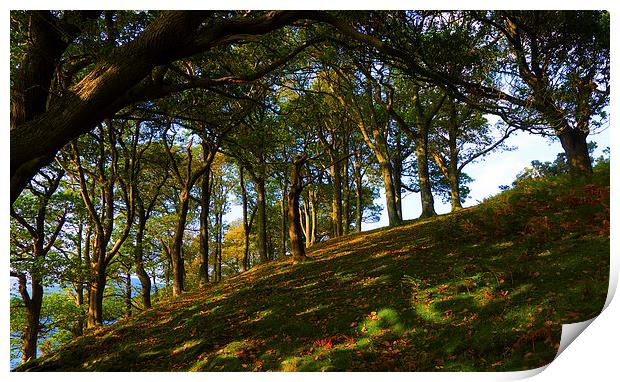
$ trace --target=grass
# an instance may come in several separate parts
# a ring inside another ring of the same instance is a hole
[[[339,238],[318,244],[309,251],[312,261],[296,264],[287,260],[268,263],[218,284],[160,304],[129,319],[96,330],[45,356],[20,366],[17,370],[168,371],[504,371],[536,368],[552,361],[557,351],[562,324],[594,318],[602,309],[607,293],[609,269],[609,169],[598,169],[591,184],[575,183],[566,177],[529,182],[460,212]]]

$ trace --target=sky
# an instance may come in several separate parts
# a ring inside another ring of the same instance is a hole
[[[496,151],[479,160],[467,165],[464,170],[473,180],[468,186],[471,191],[469,197],[462,206],[467,207],[478,204],[486,198],[494,195],[500,192],[499,185],[510,185],[524,168],[529,166],[534,159],[542,162],[555,160],[558,153],[564,152],[558,140],[518,131],[509,137],[505,143],[509,146],[514,146],[516,150],[508,151]],[[421,205],[419,193],[409,193],[402,199],[403,219],[408,220],[417,218],[421,213]],[[385,196],[384,189],[381,189],[379,198],[375,199],[375,204],[381,205],[383,209],[379,222],[373,223],[362,223],[362,231],[374,229],[388,225],[387,211],[385,207]],[[610,139],[610,128],[606,129],[595,135],[591,134],[587,140],[597,142],[597,148],[594,153],[595,159],[602,154],[602,150],[611,146]],[[224,216],[224,220],[228,223],[241,217],[241,207],[233,204],[229,213]],[[435,196],[435,211],[440,214],[449,213],[451,209],[450,204],[442,203],[441,197]]]
[[[478,204],[486,198],[500,192],[499,185],[511,185],[518,174],[534,160],[547,161],[554,161],[558,153],[563,152],[559,140],[552,141],[547,138],[522,132],[517,132],[507,139],[507,145],[518,147],[512,151],[495,152],[476,162],[466,166],[464,170],[474,181],[467,186],[471,189],[470,196],[463,205],[467,207]],[[403,220],[418,218],[421,212],[421,206],[419,194],[410,194],[403,198]],[[589,136],[589,141],[595,141],[598,146],[594,153],[595,158],[602,154],[602,150],[610,145],[609,128],[599,134]],[[383,211],[380,221],[376,223],[362,225],[363,230],[378,228],[388,225],[387,212]],[[435,208],[437,213],[441,214],[450,212],[451,206],[442,202],[440,197],[435,197]],[[385,205],[384,198],[380,204]]]

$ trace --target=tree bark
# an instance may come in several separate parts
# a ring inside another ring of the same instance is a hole
[[[308,259],[306,255],[302,237],[303,237],[299,211],[299,200],[303,187],[302,183],[301,170],[306,160],[305,156],[299,156],[294,159],[293,165],[294,165],[291,179],[291,183],[288,196],[289,239],[290,238],[293,261],[304,261]]]
[[[356,227],[355,229],[358,233],[362,231],[363,207],[363,182],[361,167],[361,155],[357,152],[354,157],[354,178],[355,182],[356,194]]]
[[[432,193],[431,184],[428,166],[428,148],[427,139],[421,139],[416,142],[416,157],[418,168],[418,173],[422,210],[420,218],[425,218],[437,215],[434,208],[434,199]]]
[[[394,175],[394,187],[396,210],[400,220],[402,221],[402,168],[403,158],[402,153],[401,134],[399,133],[396,138],[396,150],[392,163]]]
[[[19,287],[22,299],[26,307],[26,326],[23,335],[22,358],[24,362],[37,358],[37,344],[40,328],[40,319],[43,295],[43,287],[41,283],[36,277],[31,280],[31,288],[32,292],[30,296],[27,291],[26,279],[25,276],[19,278]]]
[[[97,326],[103,324],[103,301],[106,282],[105,268],[96,264],[93,270],[95,276],[91,280],[89,291],[89,302],[87,316],[87,328],[92,328]]]
[[[217,268],[217,275],[218,281],[222,281],[222,257],[223,235],[223,208],[218,214],[218,230],[217,253],[217,261],[218,259]]]
[[[312,231],[311,222],[311,218],[310,213],[309,202],[307,199],[302,205],[303,207],[300,206],[300,219],[303,216],[302,222],[302,232],[305,238],[305,246],[306,248],[310,247],[311,243],[311,229]]]
[[[201,187],[201,194],[200,233],[200,252],[199,281],[200,287],[205,287],[209,281],[208,267],[209,261],[209,225],[210,193],[210,171],[206,171],[202,176]],[[208,154],[208,149],[205,149],[205,144],[203,141],[203,155],[205,158]]]
[[[587,141],[587,134],[581,132],[580,130],[567,128],[564,132],[559,135],[560,142],[567,156],[567,160],[571,176],[576,177],[586,177],[591,176],[593,172],[591,159],[588,152]]]
[[[257,195],[258,221],[257,229],[258,233],[258,253],[260,262],[264,263],[268,261],[267,240],[267,226],[266,203],[265,180],[262,175],[254,178]]]
[[[242,221],[244,233],[244,250],[243,259],[242,263],[243,271],[247,271],[250,267],[249,254],[249,242],[250,230],[248,222],[248,201],[244,175],[244,167],[240,164],[238,165],[239,169],[240,183],[242,202]]]
[[[145,228],[147,219],[143,204],[140,200],[138,203],[138,221],[136,233],[136,241],[134,258],[136,269],[136,273],[141,285],[141,296],[144,309],[148,309],[151,308],[151,281],[149,276],[144,267],[144,254],[143,241]]]
[[[285,172],[281,192],[281,199],[280,204],[281,212],[280,210],[281,220],[280,249],[280,258],[285,258],[287,250],[287,213],[288,207],[287,202],[287,198],[288,178]]]
[[[338,158],[330,150],[330,175],[332,179],[332,233],[333,237],[340,237],[343,233],[342,224],[343,220],[342,211],[342,186],[341,165],[338,161]]]
[[[173,284],[173,296],[176,297],[180,296],[184,290],[184,261],[181,250],[189,206],[189,191],[185,189],[181,191],[179,198],[178,215],[178,219],[170,248],[170,253],[172,262]]]
[[[393,173],[392,167],[388,161],[380,161],[380,169],[384,184],[385,194],[385,198],[388,215],[389,225],[392,226],[400,224],[402,220],[400,218],[398,213],[398,209],[396,201],[396,194],[394,186]]]
[[[316,241],[317,235],[318,215],[317,217],[318,203],[314,189],[313,191],[311,188],[309,192],[310,198],[310,211],[311,219],[310,242],[310,246],[314,245]]]
[[[131,266],[127,267],[127,272],[125,278],[125,294],[124,298],[125,308],[125,313],[126,317],[130,317],[132,314],[132,296],[131,273]]]

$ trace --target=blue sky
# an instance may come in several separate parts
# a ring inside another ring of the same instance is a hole
[[[515,179],[517,174],[530,165],[532,160],[553,161],[562,150],[559,140],[517,131],[507,139],[507,145],[516,147],[515,150],[494,152],[483,158],[466,166],[464,170],[474,181],[468,185],[471,190],[470,196],[464,204],[465,207],[477,204],[485,198],[500,193],[499,185],[510,185]],[[409,194],[404,197],[402,202],[403,210],[403,218],[407,220],[416,218],[421,214],[420,199],[419,194]],[[603,149],[610,146],[610,128],[606,129],[597,134],[592,134],[588,137],[588,141],[595,141],[598,146],[594,154],[595,158],[601,155]],[[384,192],[382,188],[380,198],[376,199],[375,203],[383,206],[383,211],[379,221],[371,224],[363,223],[362,227],[364,231],[389,225],[385,207]],[[225,215],[224,220],[229,223],[234,220],[241,218],[241,208],[237,205],[232,205],[231,211]],[[451,206],[442,202],[440,197],[435,197],[435,210],[441,214],[450,212]]]
[[[471,206],[477,204],[485,198],[500,193],[499,185],[510,185],[515,179],[517,174],[530,165],[532,160],[549,161],[554,161],[558,153],[563,151],[559,141],[519,131],[507,139],[507,145],[518,147],[512,151],[494,152],[482,159],[465,167],[464,170],[474,181],[468,185],[471,190],[470,195],[464,206]],[[403,198],[403,219],[416,219],[421,213],[421,206],[419,194],[410,194]],[[589,136],[589,141],[595,141],[598,146],[594,154],[595,158],[602,154],[603,149],[610,146],[609,128],[598,134]],[[363,231],[388,225],[387,213],[384,208],[380,221],[376,223],[362,225]],[[441,198],[435,197],[435,210],[441,214],[450,212],[450,205],[442,203]],[[385,206],[384,199],[375,201]]]

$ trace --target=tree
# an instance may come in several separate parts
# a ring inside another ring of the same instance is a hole
[[[433,130],[434,122],[446,99],[446,95],[435,88],[422,88],[419,84],[403,81],[399,87],[400,92],[404,93],[395,102],[394,97],[394,87],[389,85],[389,96],[386,106],[387,111],[397,123],[402,131],[406,133],[415,143],[415,148],[417,164],[419,189],[421,196],[422,212],[420,217],[428,217],[436,215],[429,171],[429,159],[431,155],[429,144],[429,138]],[[394,103],[399,103],[398,107],[407,110],[413,122],[408,123],[400,113],[396,111]]]
[[[193,165],[193,155],[192,151],[193,141],[193,137],[190,137],[186,147],[186,153],[184,158],[179,158],[168,139],[174,141],[176,134],[173,122],[169,120],[168,125],[163,135],[163,141],[166,148],[166,152],[170,159],[172,173],[177,183],[180,187],[179,194],[179,203],[177,207],[177,219],[175,231],[169,249],[172,262],[173,282],[173,296],[180,296],[184,289],[184,279],[185,271],[183,258],[181,250],[187,219],[190,200],[190,192],[200,177],[207,173],[216,154],[216,150],[210,151],[209,154],[196,169]],[[223,135],[217,133],[214,137],[213,146],[218,147]],[[173,132],[171,139],[167,136],[169,131]]]
[[[141,294],[143,307],[147,309],[151,307],[151,288],[152,284],[149,276],[145,268],[145,239],[147,223],[159,202],[162,192],[164,186],[168,180],[168,173],[170,165],[169,159],[163,152],[164,147],[159,144],[152,144],[153,131],[151,130],[148,138],[141,144],[139,157],[142,158],[137,165],[136,171],[137,177],[142,180],[137,183],[135,188],[136,212],[136,225],[133,252],[135,267],[137,276],[141,284]],[[137,121],[137,128],[136,132],[141,134],[141,124]]]
[[[603,108],[609,103],[609,13],[602,11],[564,11],[530,12],[495,12],[476,17],[483,22],[493,26],[497,32],[504,40],[509,53],[504,67],[509,75],[518,79],[511,82],[514,86],[513,93],[527,101],[527,107],[534,109],[541,120],[559,139],[566,154],[571,174],[578,176],[590,175],[592,171],[586,140],[592,124],[599,125],[606,116]]]
[[[571,172],[575,175],[591,175],[591,167],[588,162],[586,139],[591,126],[600,126],[606,118],[605,108],[609,101],[609,13],[604,11],[507,11],[465,12],[411,11],[394,18],[382,12],[369,12],[354,18],[323,13],[319,18],[335,26],[339,32],[372,49],[373,54],[380,60],[420,81],[435,84],[454,97],[486,112],[501,117],[507,124],[533,133],[554,134],[559,138],[571,164]],[[464,67],[465,71],[455,71],[454,67]]]
[[[26,310],[23,337],[22,357],[23,361],[36,358],[45,280],[49,275],[47,255],[52,249],[66,221],[67,209],[60,203],[62,199],[54,196],[64,175],[64,170],[56,168],[42,170],[27,186],[27,192],[11,209],[12,222],[11,227],[11,276],[17,278],[19,291],[22,302]],[[30,294],[27,288],[30,283]],[[50,219],[50,215],[55,217]]]
[[[356,79],[339,69],[333,69],[337,78],[332,81],[332,90],[341,104],[350,114],[351,118],[358,127],[365,142],[372,151],[378,161],[384,184],[389,223],[391,225],[398,225],[403,219],[399,214],[397,205],[393,167],[389,157],[388,139],[389,135],[389,117],[377,106],[381,101],[381,90],[366,76]]]
[[[225,154],[236,159],[244,168],[251,180],[256,192],[256,226],[258,243],[258,255],[261,263],[269,261],[268,248],[268,230],[267,193],[266,186],[271,168],[268,163],[273,156],[278,145],[278,136],[276,116],[266,107],[273,101],[261,94],[262,107],[256,108],[250,111],[243,122],[232,134],[227,137],[223,150]]]
[[[498,149],[507,149],[504,142],[516,129],[508,127],[498,122],[493,129],[480,111],[466,104],[449,97],[445,102],[445,106],[436,125],[435,132],[431,138],[431,147],[430,152],[432,157],[448,184],[452,211],[462,209],[461,181],[464,177],[463,168],[470,163]]]
[[[93,226],[94,233],[90,269],[87,327],[93,327],[103,323],[103,301],[106,282],[106,270],[111,261],[118,252],[129,234],[134,220],[135,204],[134,192],[135,188],[135,167],[138,160],[137,155],[138,134],[133,134],[130,145],[125,146],[125,155],[121,158],[119,146],[126,129],[125,124],[116,124],[108,119],[104,125],[98,125],[98,133],[81,140],[73,142],[71,146],[71,168],[66,169],[79,185],[81,195]],[[112,235],[119,220],[124,221],[123,228],[118,235]],[[123,203],[121,212],[116,200],[119,192]],[[110,248],[113,236],[117,237]],[[124,217],[120,215],[122,210]]]
[[[80,25],[93,18],[100,17],[101,12],[84,12],[14,11],[12,15],[13,27],[12,42],[21,45],[20,58],[12,57],[11,117],[11,201],[13,202],[38,169],[50,162],[57,151],[72,140],[87,132],[128,105],[160,98],[189,88],[211,88],[222,84],[252,81],[278,67],[305,48],[294,49],[273,62],[250,73],[238,76],[228,74],[218,78],[191,78],[181,82],[166,82],[167,65],[177,60],[206,52],[213,48],[251,40],[255,37],[283,27],[312,14],[298,11],[253,12],[169,11],[137,21],[141,24],[137,32],[128,27],[130,37],[120,45],[113,41],[99,48],[102,54],[87,55],[85,59],[70,66],[68,47],[90,38],[105,34],[98,30],[82,39],[75,39],[81,32]],[[53,74],[60,70],[66,77],[61,86],[53,81]],[[59,94],[52,98],[48,102],[48,94]],[[26,33],[36,38],[26,39]],[[83,71],[84,66],[92,69]],[[116,32],[124,30],[119,26]]]
[[[289,232],[289,236],[291,243],[293,261],[304,261],[308,258],[305,254],[305,249],[303,244],[301,223],[301,219],[299,211],[299,200],[301,193],[303,190],[303,180],[301,174],[301,172],[307,159],[305,155],[297,155],[293,161],[293,169],[291,179],[291,183],[288,195],[288,210]]]

